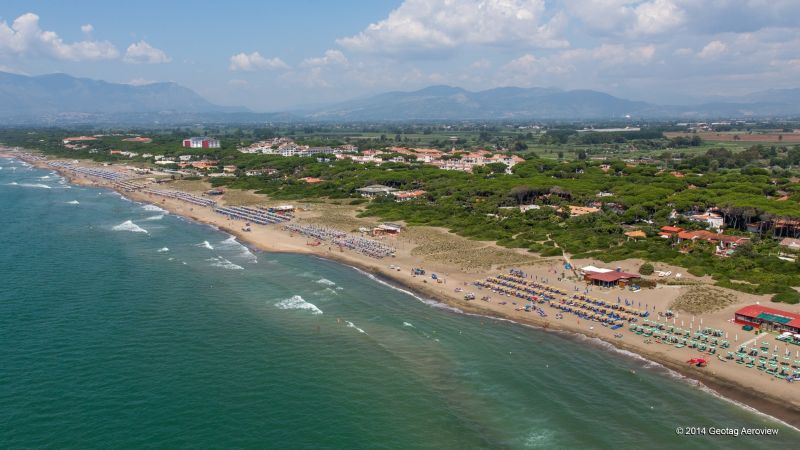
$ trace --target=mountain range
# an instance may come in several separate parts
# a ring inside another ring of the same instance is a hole
[[[29,76],[0,72],[0,120],[7,124],[131,123],[140,124],[154,123],[167,124],[203,122],[254,123],[267,121],[402,121],[473,120],[602,120],[631,118],[636,119],[689,119],[800,116],[800,89],[771,89],[743,96],[715,97],[705,102],[691,105],[662,105],[624,99],[599,91],[506,87],[477,91],[448,86],[433,86],[410,92],[389,92],[324,106],[277,113],[254,113],[245,108],[219,106],[208,101],[192,90],[175,83],[157,83],[142,85],[119,84],[61,74]]]

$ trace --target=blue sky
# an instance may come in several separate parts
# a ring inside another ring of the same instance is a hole
[[[55,72],[125,83],[176,81],[223,105],[244,105],[259,111],[279,110],[298,105],[330,102],[390,90],[411,90],[434,84],[449,84],[476,90],[502,86],[543,86],[570,89],[596,89],[629,98],[660,102],[678,102],[716,95],[743,94],[764,88],[800,87],[800,12],[796,0],[339,0],[190,2],[168,0],[127,2],[101,1],[68,2],[3,0],[0,6],[0,70],[36,75]]]

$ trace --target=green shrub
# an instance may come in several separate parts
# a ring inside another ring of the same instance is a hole
[[[706,274],[706,270],[704,267],[700,266],[691,266],[693,267],[689,267],[687,271],[691,274],[695,276],[700,277],[704,276]]]
[[[545,257],[556,256],[561,256],[563,251],[559,248],[552,247],[554,248],[549,248],[545,249],[541,252],[541,256]]]
[[[800,303],[800,293],[794,290],[783,292],[774,295],[771,300],[773,302],[792,304]]]
[[[639,273],[642,275],[650,275],[654,272],[654,268],[652,264],[646,262],[641,265],[639,269]]]
[[[358,198],[360,199],[355,199],[349,202],[350,205],[358,205],[366,203],[369,200],[362,198]]]

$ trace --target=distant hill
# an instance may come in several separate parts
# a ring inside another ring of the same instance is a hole
[[[647,103],[625,100],[604,93],[587,90],[564,91],[556,89],[507,87],[475,92],[448,86],[434,86],[411,92],[390,92],[366,98],[341,103],[305,113],[306,118],[326,120],[449,120],[472,119],[527,119],[606,118],[619,117],[654,108]]]
[[[224,107],[212,104],[190,89],[174,83],[156,83],[138,86],[112,83],[84,78],[78,78],[63,74],[53,74],[37,76],[27,76],[0,72],[0,117],[27,117],[52,118],[59,115],[67,117],[79,117],[83,115],[107,115],[153,113],[224,113],[247,112],[245,108],[236,108]]]
[[[0,72],[0,125],[32,124],[61,125],[85,124],[146,125],[166,125],[196,123],[242,123],[321,121],[439,121],[472,120],[598,120],[627,118],[701,120],[719,118],[778,117],[800,117],[800,89],[772,89],[734,97],[706,97],[707,103],[684,105],[662,105],[630,100],[591,90],[564,90],[553,88],[501,87],[477,92],[450,86],[432,86],[412,92],[388,92],[324,106],[308,107],[290,112],[254,113],[242,107],[224,107],[211,103],[192,90],[175,83],[156,83],[138,86],[112,83],[60,74],[28,76]]]
[[[601,92],[589,90],[563,90],[551,88],[529,88],[507,87],[474,92],[452,86],[433,86],[410,92],[391,92],[344,102],[317,109],[297,112],[306,119],[336,121],[391,120],[487,120],[522,119],[546,120],[561,119],[617,119],[626,117],[650,119],[685,119],[800,116],[800,89],[788,89],[763,91],[740,97],[717,98],[712,102],[689,105],[661,105],[624,99]]]

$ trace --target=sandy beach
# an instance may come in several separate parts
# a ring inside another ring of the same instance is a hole
[[[405,228],[399,236],[381,238],[385,244],[396,247],[396,257],[377,259],[324,242],[314,247],[312,239],[285,231],[281,225],[251,225],[251,231],[243,231],[244,221],[232,220],[206,207],[139,191],[119,192],[132,200],[154,204],[170,212],[216,227],[237,237],[240,241],[262,251],[310,254],[338,261],[371,273],[391,283],[405,287],[421,296],[433,299],[468,313],[511,320],[557,332],[564,332],[576,340],[574,333],[590,338],[586,343],[608,351],[608,346],[640,355],[693,380],[697,380],[725,397],[756,409],[800,428],[800,383],[789,383],[760,371],[688,348],[657,343],[629,331],[627,326],[616,330],[565,313],[562,320],[556,318],[557,309],[545,305],[546,318],[520,309],[512,303],[515,299],[474,287],[473,283],[491,276],[508,273],[509,268],[519,269],[532,279],[571,294],[580,293],[612,303],[628,299],[635,307],[653,312],[653,320],[683,294],[697,286],[706,286],[709,280],[692,277],[684,269],[657,264],[655,269],[682,273],[681,284],[660,284],[655,288],[633,292],[616,288],[589,287],[573,273],[563,270],[563,258],[541,258],[525,251],[502,248],[492,243],[472,241],[440,229],[425,227]],[[730,342],[730,352],[757,336],[732,322],[733,312],[745,305],[757,303],[800,313],[800,305],[771,304],[768,296],[756,296],[714,287],[718,296],[730,299],[727,305],[715,311],[696,315],[678,310],[674,326],[722,329]],[[351,232],[359,225],[375,224],[376,220],[355,217],[355,208],[332,204],[300,202],[294,221],[299,224],[318,224]],[[236,205],[260,201],[265,205],[279,204],[251,193],[226,194],[214,199],[223,204]],[[115,189],[112,182],[62,169],[58,171],[73,183]],[[775,334],[765,334],[757,338],[758,343],[764,342],[783,353],[786,345],[775,340]],[[610,264],[629,272],[636,272],[642,261],[626,260]],[[690,358],[703,357],[710,361],[707,367],[699,368],[686,363]],[[589,264],[604,265],[596,261],[577,260],[570,261],[574,268]],[[187,189],[179,183],[167,182],[158,189]],[[414,276],[410,270],[416,267],[425,268],[426,276]],[[56,170],[44,161],[29,161],[48,170]],[[800,347],[789,345],[793,361]],[[476,300],[466,301],[464,295],[472,291]],[[5,151],[4,156],[21,157],[18,153]],[[111,166],[108,170],[128,170],[122,166]],[[101,167],[83,160],[80,165]],[[436,273],[441,282],[431,279],[431,273]],[[485,295],[490,301],[480,301]]]

